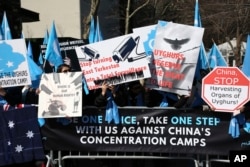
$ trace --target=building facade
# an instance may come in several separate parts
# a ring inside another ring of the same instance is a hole
[[[80,0],[74,0],[70,1],[66,0],[41,0],[43,1],[35,0],[22,0],[21,2],[21,6],[27,9],[29,9],[35,11],[40,14],[39,15],[40,19],[38,22],[26,23],[22,23],[23,32],[26,38],[43,38],[46,31],[48,31],[49,33],[53,20],[55,23],[56,29],[58,37],[64,37],[81,38],[81,28],[80,22],[81,24],[81,19]]]

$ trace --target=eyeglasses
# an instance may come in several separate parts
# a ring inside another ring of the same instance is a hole
[[[67,73],[65,72],[70,72],[70,69],[65,69],[67,70],[63,70],[62,72]]]

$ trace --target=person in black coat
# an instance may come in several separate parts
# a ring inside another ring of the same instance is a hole
[[[5,99],[8,104],[12,106],[16,105],[17,104],[21,104],[22,102],[22,92],[23,86],[16,86],[18,87],[14,87],[4,88],[0,87],[0,96],[4,99]]]
[[[145,94],[145,105],[148,107],[158,107],[158,106],[160,107],[162,102],[164,98],[165,95],[166,101],[168,103],[167,107],[173,107],[177,104],[178,100],[179,100],[177,95],[173,93],[161,91],[160,90],[148,89],[146,87]]]
[[[103,82],[100,88],[95,91],[96,96],[94,101],[94,105],[98,107],[105,107],[107,105],[109,96],[110,96],[111,99],[112,97],[117,106],[125,106],[126,104],[125,92],[124,91],[123,84],[117,85],[110,85],[106,82]]]

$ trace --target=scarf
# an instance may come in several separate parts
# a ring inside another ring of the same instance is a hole
[[[240,125],[245,125],[246,121],[245,123],[245,115],[241,113],[239,114],[238,114],[232,117],[229,125],[229,129],[228,133],[231,134],[232,137],[234,138],[238,138],[240,135]]]
[[[119,124],[120,123],[119,116],[118,108],[115,102],[114,101],[113,96],[112,98],[112,94],[109,90],[107,93],[108,98],[107,96],[107,102],[108,100],[106,108],[105,122],[106,121],[110,124],[113,119],[115,124]]]
[[[159,107],[168,107],[167,94],[167,92],[165,92],[159,91],[159,92],[163,97],[162,101],[161,102]]]

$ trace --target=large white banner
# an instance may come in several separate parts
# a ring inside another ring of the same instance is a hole
[[[24,39],[16,39],[12,40],[4,40],[0,41],[0,86],[3,87],[10,87],[27,85],[31,85],[31,79],[28,65],[27,60],[27,51],[26,44]]]
[[[151,72],[152,78],[147,79],[146,86],[152,88],[175,93],[183,95],[189,95],[191,90],[198,58],[204,30],[203,28],[191,26],[169,22],[159,21],[156,30],[155,34],[155,38],[153,48],[153,59],[150,65]]]
[[[113,85],[151,77],[151,73],[150,73],[148,56],[146,55],[145,51],[138,50],[139,46],[143,44],[140,40],[140,36],[136,34],[130,34],[110,39],[95,43],[82,46],[76,48],[76,51],[82,71],[86,80],[88,87],[90,90],[99,88],[101,84],[105,81]]]
[[[77,117],[82,116],[82,72],[68,72],[66,73],[53,73],[43,74],[41,78],[40,86],[39,87],[41,91],[39,95],[39,99],[38,116],[40,118],[66,117]]]

